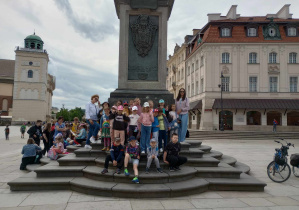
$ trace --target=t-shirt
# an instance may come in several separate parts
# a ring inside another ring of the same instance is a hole
[[[5,133],[8,134],[9,134],[9,128],[5,128]]]
[[[135,114],[131,114],[130,116],[129,114],[130,121],[130,125],[134,125],[137,126],[137,122],[140,116],[137,114],[133,115]]]
[[[171,140],[167,145],[165,149],[165,150],[167,153],[167,155],[171,155],[178,156],[178,155],[181,150],[181,145],[178,141],[175,145]]]
[[[154,122],[152,124],[152,132],[156,132],[160,130],[160,128],[156,126],[160,125],[159,124],[159,122],[158,117],[154,117]]]
[[[21,132],[25,132],[26,128],[25,124],[24,126],[23,124],[21,127]]]
[[[44,134],[46,135],[48,142],[50,137],[50,132],[48,130],[44,130],[43,133]],[[42,138],[45,140],[46,140],[44,137]]]
[[[61,152],[63,153],[64,151],[64,144],[60,142],[59,142],[57,146],[58,149],[60,147]]]
[[[140,149],[138,145],[137,144],[133,147],[130,143],[129,145],[126,149],[126,152],[132,157],[130,158],[136,159],[137,159],[137,158],[140,154]]]
[[[53,136],[54,140],[56,136],[59,132],[60,133],[62,134],[62,132],[57,130],[56,127],[57,126],[59,126],[59,128],[64,128],[65,126],[65,124],[63,123],[60,125],[57,121],[55,124],[55,132]]]
[[[169,114],[172,118],[172,122],[173,121],[177,119],[177,113],[176,115],[175,111],[170,111]]]
[[[73,123],[72,129],[72,133],[73,131],[76,135],[78,128],[78,124]]]
[[[165,130],[164,119],[163,115],[159,116],[158,117],[159,124],[160,126],[160,130]]]

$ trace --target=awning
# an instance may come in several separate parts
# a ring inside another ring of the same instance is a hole
[[[202,100],[198,100],[200,101],[191,102],[189,105],[189,110],[193,110],[202,109]]]
[[[299,100],[295,99],[223,99],[223,109],[282,109],[295,110],[299,110]],[[221,99],[216,99],[213,105],[213,109],[221,109]]]

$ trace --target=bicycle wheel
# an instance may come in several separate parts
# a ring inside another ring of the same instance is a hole
[[[268,166],[267,169],[267,173],[269,178],[273,181],[277,183],[281,183],[285,181],[290,178],[291,173],[291,169],[289,165],[287,163],[283,165],[279,165],[274,162],[276,161],[272,161]]]
[[[299,177],[299,166],[295,167],[297,166],[294,166],[292,167],[294,176]]]

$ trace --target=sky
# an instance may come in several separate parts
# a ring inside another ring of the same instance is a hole
[[[16,46],[24,47],[24,38],[34,32],[44,40],[44,48],[48,52],[50,59],[48,69],[50,74],[56,76],[56,88],[54,92],[52,106],[61,108],[63,104],[65,108],[85,107],[92,94],[99,94],[101,102],[107,101],[111,92],[117,88],[118,78],[119,36],[119,21],[117,17],[113,0],[0,0],[1,11],[0,16],[0,59],[15,59],[14,50]],[[168,23],[168,55],[173,53],[176,43],[180,45],[184,42],[185,35],[192,34],[192,30],[202,28],[208,21],[207,13],[221,13],[225,16],[232,5],[238,5],[237,12],[243,16],[264,16],[270,13],[275,13],[286,4],[291,4],[291,12],[294,18],[299,18],[299,0],[203,0],[175,0],[174,8]]]

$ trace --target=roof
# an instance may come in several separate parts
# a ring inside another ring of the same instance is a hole
[[[189,105],[189,110],[193,110],[202,109],[202,100],[198,100],[200,101],[191,102]]]
[[[14,78],[15,62],[15,60],[8,60],[0,59],[0,77],[5,77]]]
[[[299,110],[299,100],[297,99],[223,99],[223,109],[282,109]],[[221,109],[221,99],[216,99],[214,102],[213,109]]]
[[[32,35],[30,35],[25,38],[26,41],[28,39],[33,40],[37,40],[43,42],[41,38],[38,36],[34,34]]]
[[[265,16],[253,16],[243,17],[245,16],[234,19],[230,19],[212,20],[211,22],[243,22],[270,22],[270,21],[269,17]],[[286,23],[293,22],[299,22],[299,19],[288,19],[274,18],[273,21],[276,22],[288,22]]]

